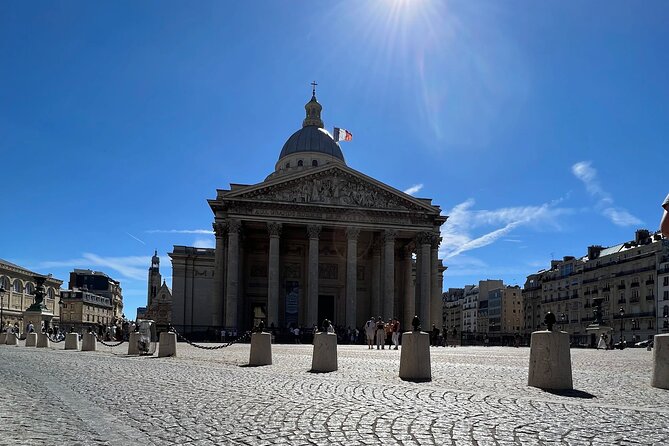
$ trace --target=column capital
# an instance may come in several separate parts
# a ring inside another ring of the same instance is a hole
[[[430,243],[433,250],[434,249],[438,249],[440,244],[442,240],[442,238],[439,233],[431,233]]]
[[[417,245],[430,245],[432,244],[433,232],[429,232],[425,231],[427,232],[420,232],[416,234],[416,241]]]
[[[212,225],[215,235],[216,238],[224,238],[227,234],[227,222],[213,222]]]
[[[398,231],[390,229],[386,229],[383,233],[383,239],[385,243],[393,243],[398,233]]]
[[[321,225],[308,225],[307,227],[307,231],[309,239],[317,239],[319,238],[322,227]]]
[[[281,236],[282,228],[282,224],[277,222],[268,222],[267,224],[268,232],[271,238],[272,237],[279,237]]]
[[[227,221],[228,234],[237,233],[239,233],[241,229],[242,225],[241,220],[232,219]]]
[[[361,229],[357,227],[347,227],[346,230],[347,239],[350,240],[357,240],[358,237],[361,231]]]

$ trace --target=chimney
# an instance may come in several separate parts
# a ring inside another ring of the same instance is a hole
[[[593,245],[588,247],[588,259],[591,260],[598,258],[601,252],[604,248],[601,246],[597,245]]]

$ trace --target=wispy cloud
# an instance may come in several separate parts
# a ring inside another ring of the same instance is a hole
[[[424,185],[422,183],[420,184],[416,184],[403,191],[405,193],[409,195],[413,195],[417,193],[422,189]]]
[[[128,232],[126,232],[127,235],[139,242],[143,244],[144,245],[146,245],[146,243],[137,237],[133,235]]]
[[[527,206],[503,208],[492,210],[476,210],[472,209],[475,203],[473,199],[469,199],[447,212],[449,219],[442,227],[442,243],[440,249],[440,255],[444,258],[452,258],[464,252],[490,245],[506,236],[520,226],[534,226],[559,230],[558,216],[572,213],[571,209],[557,207],[562,200],[557,200],[537,206]]]
[[[626,210],[622,208],[614,206],[614,201],[610,194],[602,188],[598,178],[597,170],[592,166],[590,161],[582,161],[573,165],[571,170],[575,177],[584,183],[587,192],[596,201],[595,208],[598,212],[607,218],[613,223],[619,226],[628,226],[639,225],[643,223],[641,220],[634,216]]]
[[[213,234],[214,232],[213,230],[201,229],[169,229],[165,230],[159,229],[154,229],[152,230],[148,230],[144,232],[149,233],[158,233],[181,234]]]
[[[70,268],[97,269],[97,267],[103,267],[108,274],[113,277],[115,275],[108,270],[110,269],[118,273],[125,278],[138,280],[142,280],[146,279],[146,270],[151,261],[151,256],[106,257],[91,253],[84,253],[80,258],[57,261],[44,261],[35,266],[36,269],[61,268]]]
[[[210,239],[202,238],[197,238],[193,243],[193,247],[202,248],[214,248],[215,246],[214,240]]]

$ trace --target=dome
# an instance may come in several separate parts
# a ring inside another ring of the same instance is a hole
[[[343,154],[340,147],[334,140],[332,136],[324,129],[316,126],[308,125],[297,131],[287,140],[282,149],[279,158],[280,160],[286,156],[301,152],[314,152],[326,154],[345,162]]]

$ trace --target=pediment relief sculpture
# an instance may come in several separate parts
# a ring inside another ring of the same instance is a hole
[[[420,208],[408,200],[391,193],[377,186],[352,175],[346,175],[336,172],[330,172],[329,174],[320,176],[316,175],[262,188],[239,195],[238,198],[253,198],[261,200],[300,203],[328,204],[369,208],[408,210]]]

